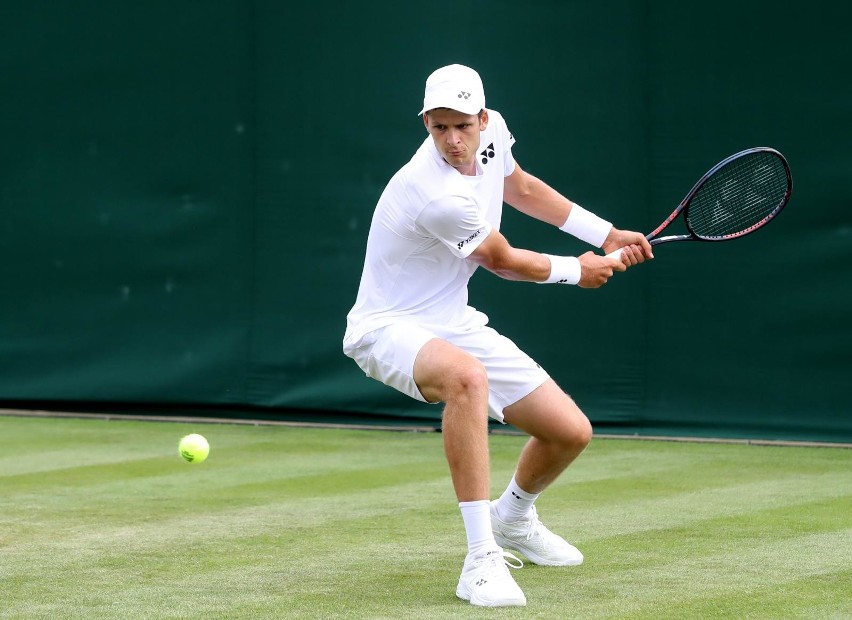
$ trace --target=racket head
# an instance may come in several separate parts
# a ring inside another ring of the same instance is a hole
[[[788,202],[792,192],[792,177],[788,163],[781,153],[769,147],[755,147],[735,154],[718,163],[701,178],[682,202],[686,226],[692,238],[704,241],[723,241],[745,236],[762,227],[777,216]]]

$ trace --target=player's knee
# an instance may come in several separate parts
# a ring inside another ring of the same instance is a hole
[[[577,444],[584,448],[591,442],[593,435],[593,428],[590,421],[584,414],[580,413],[577,421],[576,440]]]
[[[486,369],[478,360],[472,358],[465,363],[455,367],[446,379],[446,400],[466,400],[487,398],[488,390],[488,379]]]
[[[578,410],[570,417],[569,422],[563,426],[561,435],[559,439],[564,446],[566,451],[571,452],[576,452],[584,450],[592,440],[593,430],[591,423],[583,413]]]

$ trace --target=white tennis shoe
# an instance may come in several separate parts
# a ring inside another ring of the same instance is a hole
[[[507,568],[523,568],[523,562],[512,554],[504,551],[497,546],[475,556],[468,554],[457,586],[456,595],[463,600],[467,600],[473,605],[489,607],[526,606],[526,598]]]
[[[522,554],[534,564],[545,566],[574,566],[582,564],[584,558],[581,552],[562,538],[548,530],[539,519],[534,505],[524,519],[514,522],[508,523],[500,519],[496,510],[496,502],[491,502],[490,510],[493,534],[498,545],[505,548],[514,550]]]

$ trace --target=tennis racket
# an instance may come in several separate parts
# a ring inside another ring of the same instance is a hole
[[[678,241],[725,241],[742,237],[763,227],[775,218],[787,204],[792,192],[792,178],[789,166],[783,155],[774,149],[766,147],[755,147],[732,155],[717,164],[703,175],[677,207],[658,227],[646,236],[652,245]],[[658,236],[683,212],[687,234]],[[606,256],[620,259],[622,250],[618,249]]]

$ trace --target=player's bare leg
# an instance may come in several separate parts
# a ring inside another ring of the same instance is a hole
[[[430,402],[442,402],[446,403],[442,418],[442,428],[444,447],[458,501],[465,502],[488,499],[490,491],[489,478],[488,427],[488,379],[484,368],[480,362],[457,347],[441,339],[435,339],[428,342],[418,354],[414,368],[414,378],[423,396]]]
[[[489,492],[488,411],[488,378],[484,368],[480,362],[462,350],[440,339],[432,339],[419,351],[414,367],[414,378],[423,396],[430,402],[442,402],[446,404],[442,420],[442,429],[445,453],[464,522],[468,543],[468,551],[456,591],[458,597],[480,606],[517,606],[526,604],[526,598],[509,573],[503,550],[496,544],[491,528]]]
[[[518,484],[529,493],[540,493],[548,486],[578,457],[591,441],[592,429],[590,422],[576,404],[552,379],[548,379],[545,383],[524,398],[504,410],[505,421],[530,435],[530,439],[523,450],[518,465],[515,478]]]
[[[521,552],[534,563],[553,566],[577,565],[583,562],[583,556],[577,549],[542,525],[533,504],[538,495],[558,477],[582,452],[591,440],[592,434],[591,424],[571,398],[550,379],[529,395],[504,410],[505,420],[531,436],[522,452],[514,478],[507,489],[497,502],[492,503],[491,514],[495,540],[501,545]]]

